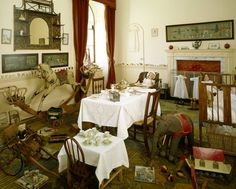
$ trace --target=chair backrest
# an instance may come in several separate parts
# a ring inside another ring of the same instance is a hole
[[[161,79],[159,77],[159,73],[157,72],[155,72],[155,76],[154,81],[155,79],[155,83],[153,87],[154,88],[156,88],[161,87],[161,83],[162,83]],[[136,82],[142,83],[145,78],[147,78],[149,72],[145,71],[146,72],[141,72],[139,75],[138,80]]]
[[[141,72],[139,75],[137,82],[138,82],[142,83],[144,79],[144,77],[145,79],[148,72]]]
[[[64,145],[65,150],[68,158],[68,169],[73,171],[74,170],[80,170],[80,172],[83,172],[85,170],[82,170],[85,165],[85,160],[83,151],[79,143],[73,138],[69,138],[65,140]]]
[[[101,90],[104,90],[105,89],[104,78],[105,77],[101,77],[97,78],[93,78],[92,81],[92,92],[93,94],[97,94],[101,92]]]
[[[158,103],[159,103],[161,90],[159,89],[154,92],[149,92],[147,97],[145,110],[144,117],[144,127],[148,127],[149,125],[149,120],[151,120],[151,123],[153,127],[153,133],[155,132],[156,116],[157,115]]]

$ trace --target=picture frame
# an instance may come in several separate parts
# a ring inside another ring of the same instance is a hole
[[[1,44],[11,44],[12,38],[12,30],[10,29],[2,29],[1,32]]]
[[[68,45],[69,43],[69,34],[67,33],[63,33],[62,36],[62,44],[64,45]]]
[[[151,36],[154,37],[158,37],[158,28],[152,28],[151,31]]]
[[[223,20],[221,21],[205,22],[175,25],[167,25],[166,28],[166,41],[169,42],[187,41],[206,40],[223,40],[234,39],[234,20]]]
[[[38,54],[3,54],[2,57],[2,73],[8,73],[13,72],[24,71],[35,70],[38,65]]]
[[[65,52],[63,53],[42,53],[42,63],[44,63],[50,65],[50,67],[54,68],[55,67],[63,67],[68,66],[69,57],[69,53]]]

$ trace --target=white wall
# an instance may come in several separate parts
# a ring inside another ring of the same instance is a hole
[[[72,0],[54,0],[54,12],[58,14],[59,12],[61,15],[61,24],[65,25],[61,28],[61,32],[68,33],[69,35],[69,45],[61,45],[61,50],[18,50],[14,51],[14,46],[13,48],[14,40],[14,35],[13,4],[20,8],[22,4],[22,0],[0,0],[0,29],[8,29],[12,30],[12,39],[11,44],[0,44],[0,56],[3,54],[15,54],[34,53],[38,53],[39,57],[39,63],[42,63],[41,54],[44,53],[69,52],[69,66],[74,67],[75,63],[75,59],[73,39],[73,31],[72,4]],[[36,89],[43,85],[42,80],[38,79],[33,75],[31,71],[17,72],[6,74],[2,74],[2,60],[0,57],[0,112],[6,111],[10,109],[16,109],[12,105],[8,105],[3,95],[1,88],[9,86],[14,85],[18,87],[26,87],[27,89],[26,99],[28,103],[30,100],[30,97]],[[46,110],[52,106],[57,106],[70,95],[72,91],[70,86],[62,86],[64,87],[59,87],[49,95],[46,99],[42,108],[42,110]],[[37,110],[39,100],[34,99],[34,103],[30,102],[31,107]],[[21,118],[25,118],[30,115],[21,112]]]
[[[145,64],[151,64],[158,65],[167,64],[167,55],[165,51],[171,43],[176,48],[186,46],[192,49],[192,42],[177,42],[167,43],[165,35],[165,26],[168,25],[182,24],[214,21],[234,19],[234,24],[235,26],[236,15],[235,13],[236,1],[234,0],[183,0],[117,0],[116,21],[116,30],[115,53],[115,62],[118,64],[122,63],[127,64],[133,63],[137,64],[141,62],[129,62],[129,43],[128,45],[129,38],[129,26],[135,23],[140,25],[144,31],[144,54]],[[225,43],[229,43],[232,48],[236,49],[236,39],[232,40],[203,41],[200,49],[206,49],[209,43],[214,42],[219,43],[222,49]],[[158,28],[158,36],[152,38],[151,31],[152,28]],[[234,31],[234,37],[235,35],[235,29]]]

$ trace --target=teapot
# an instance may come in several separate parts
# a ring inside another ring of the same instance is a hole
[[[192,43],[192,48],[193,46],[196,50],[197,49],[201,46],[202,42],[201,40],[198,40]]]

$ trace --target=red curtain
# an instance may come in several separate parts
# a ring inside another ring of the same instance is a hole
[[[88,0],[73,0],[73,14],[74,34],[74,45],[75,49],[76,67],[76,81],[79,82],[80,82],[81,79],[80,68],[83,64],[83,60],[86,52],[87,34],[88,19],[88,15],[89,5]]]
[[[116,82],[115,77],[114,59],[114,55],[115,37],[115,9],[108,6],[105,6],[105,20],[106,36],[106,46],[108,58],[108,77],[107,86],[105,87],[110,88],[111,84]]]

